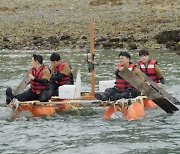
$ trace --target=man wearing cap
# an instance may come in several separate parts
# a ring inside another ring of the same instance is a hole
[[[133,98],[137,97],[140,93],[130,84],[124,79],[120,76],[119,76],[118,72],[122,70],[123,68],[127,68],[138,76],[140,77],[140,79],[144,80],[140,70],[136,65],[131,62],[130,63],[130,58],[131,58],[129,53],[127,52],[120,52],[119,57],[119,62],[116,68],[115,67],[115,72],[116,78],[115,87],[111,88],[107,88],[104,93],[96,93],[95,96],[97,99],[105,101],[108,100],[113,100],[111,101],[117,100],[123,98],[127,99],[129,98]]]
[[[30,84],[30,88],[24,92],[20,94],[16,95],[13,95],[12,90],[10,87],[7,88],[6,93],[6,103],[8,104],[13,100],[11,99],[15,98],[19,101],[27,101],[38,100],[42,102],[49,101],[47,100],[51,99],[46,97],[46,93],[49,88],[49,84],[48,84],[51,74],[50,76],[50,71],[48,67],[43,64],[43,57],[40,55],[36,55],[35,53],[32,57],[31,62],[31,68],[29,71]]]

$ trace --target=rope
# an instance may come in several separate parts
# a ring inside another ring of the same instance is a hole
[[[114,115],[118,118],[122,118],[118,115],[117,111],[118,113],[118,108],[120,112],[122,111],[119,107],[117,103],[117,101],[115,102],[113,102],[114,111]]]
[[[143,99],[148,98],[145,96],[138,96],[138,97],[131,99],[133,98],[129,99],[123,99],[125,98],[121,99],[115,101],[117,102],[113,102],[114,112],[114,113],[119,119],[120,117],[117,113],[118,111],[123,113],[124,115],[123,111],[124,112],[125,107],[127,107],[128,110],[128,107],[132,104],[128,102],[130,101],[131,102],[138,102],[142,104],[143,104]],[[131,108],[129,108],[132,115],[133,113],[134,117],[137,117],[134,112]]]

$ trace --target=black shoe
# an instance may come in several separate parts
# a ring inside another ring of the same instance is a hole
[[[95,93],[95,98],[99,100],[102,100],[102,94],[100,93]]]
[[[107,101],[108,99],[106,95],[107,94],[101,93],[96,93],[95,96],[96,99],[104,101]]]
[[[109,100],[107,95],[106,94],[102,94],[101,100],[104,101],[108,101]]]
[[[6,103],[8,104],[12,101],[13,97],[12,90],[9,86],[6,91]]]

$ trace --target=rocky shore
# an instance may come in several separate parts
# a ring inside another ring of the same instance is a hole
[[[149,48],[153,49],[160,48],[166,48],[180,52],[180,46],[180,1],[174,0],[97,0],[25,0],[21,1],[11,0],[2,0],[0,3],[0,16],[1,20],[0,25],[0,49],[16,49],[20,50],[39,49],[52,49],[57,50],[63,48],[89,48],[89,33],[88,29],[90,20],[93,20],[95,24],[95,47],[98,49],[112,49],[121,48],[132,49]]]

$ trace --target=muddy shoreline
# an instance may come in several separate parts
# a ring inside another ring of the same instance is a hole
[[[124,48],[134,50],[132,49],[151,48],[149,49],[165,48],[179,52],[180,50],[180,10],[179,12],[180,3],[176,0],[164,0],[163,2],[160,0],[84,0],[58,0],[60,1],[52,0],[28,0],[20,1],[4,0],[0,2],[0,17],[2,21],[0,23],[0,49],[15,49],[19,50],[40,49],[52,49],[57,50],[63,48],[89,48],[89,33],[88,29],[90,20],[93,20],[95,24],[95,47],[98,49],[111,49]]]

